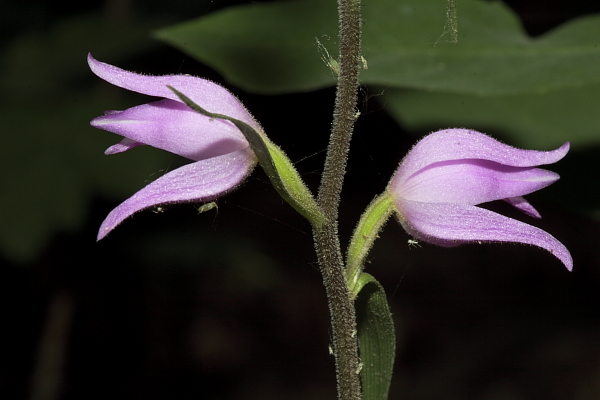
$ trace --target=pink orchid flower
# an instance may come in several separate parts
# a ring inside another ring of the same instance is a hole
[[[123,136],[123,140],[104,151],[108,155],[123,152],[141,145],[150,145],[186,157],[193,162],[170,172],[149,184],[115,208],[102,223],[98,235],[98,241],[104,237],[125,219],[138,211],[157,205],[169,203],[211,201],[234,189],[249,175],[258,161],[242,133],[229,121],[209,118],[191,110],[166,86],[171,86],[183,93],[204,109],[243,121],[259,132],[263,129],[234,95],[224,88],[208,80],[186,75],[150,76],[133,73],[96,60],[89,54],[88,63],[95,75],[118,87],[164,99],[121,111],[109,111],[91,121],[91,125]]]
[[[572,257],[566,247],[550,234],[536,227],[476,206],[482,203],[502,199],[530,216],[541,218],[540,214],[522,197],[549,185],[560,179],[556,173],[534,167],[557,162],[565,156],[570,148],[568,142],[555,150],[547,151],[521,150],[499,142],[488,136],[472,130],[462,129],[447,129],[430,134],[417,143],[405,157],[389,183],[388,190],[393,197],[400,223],[408,233],[419,240],[446,247],[475,242],[516,242],[534,245],[548,250],[571,271],[573,264]]]

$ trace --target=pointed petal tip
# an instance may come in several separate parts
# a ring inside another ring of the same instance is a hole
[[[538,219],[542,218],[540,214],[527,200],[520,196],[514,197],[503,199],[507,202],[519,210],[527,215]]]
[[[127,203],[128,199],[118,207],[112,210],[107,216],[102,223],[99,229],[97,236],[97,242],[101,240],[105,237],[116,228],[119,224],[134,212],[128,214],[122,212],[121,207],[124,203]]]
[[[97,75],[96,71],[99,66],[104,63],[97,60],[92,56],[91,52],[89,52],[87,56],[87,61],[89,66],[92,71],[93,72]]]
[[[567,248],[559,241],[551,235],[550,235],[543,231],[540,231],[545,233],[551,239],[550,243],[543,245],[536,243],[530,243],[536,246],[542,248],[548,251],[560,261],[561,261],[568,271],[572,273],[573,265],[573,260],[571,255]]]
[[[108,235],[109,232],[110,234],[111,229],[101,227],[98,232],[96,241],[98,242]]]
[[[573,261],[569,253],[569,257],[568,260],[561,260],[569,272],[572,272],[573,266]]]
[[[144,143],[134,141],[127,138],[125,138],[116,144],[111,146],[105,150],[104,155],[112,155],[124,152],[134,148],[140,146],[144,145]]]
[[[113,132],[110,128],[111,125],[115,125],[115,118],[114,114],[116,114],[119,112],[113,112],[109,111],[104,113],[105,114],[95,118],[90,121],[90,125],[95,128],[109,131]],[[112,133],[117,133],[116,131]]]
[[[559,241],[555,239],[557,245],[553,248],[545,248],[553,255],[560,260],[570,273],[572,272],[573,266],[573,260],[571,255],[567,248]]]
[[[570,148],[570,142],[567,141],[561,146],[555,150],[553,151],[556,155],[557,157],[556,161],[558,161],[564,157],[569,152]]]
[[[99,120],[99,119],[103,117],[96,117],[90,121],[90,125],[93,127],[98,128],[101,124]]]
[[[91,52],[88,52],[87,59],[88,64],[92,71],[98,75],[96,72],[98,68],[102,66],[113,67],[110,65],[105,63],[98,60],[93,57]],[[114,68],[118,69],[119,68],[115,67]]]

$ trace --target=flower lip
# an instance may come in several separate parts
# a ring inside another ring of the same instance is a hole
[[[571,270],[573,262],[570,254],[565,246],[548,233],[527,224],[475,206],[482,203],[502,199],[530,216],[540,218],[539,214],[522,196],[546,187],[560,178],[553,172],[534,167],[555,162],[566,155],[569,149],[569,142],[553,151],[522,150],[503,144],[488,136],[475,131],[463,129],[447,129],[430,134],[417,143],[404,158],[389,184],[387,189],[394,199],[400,222],[408,233],[418,239],[441,246],[450,247],[464,243],[482,241],[515,242],[535,245],[551,252]]]

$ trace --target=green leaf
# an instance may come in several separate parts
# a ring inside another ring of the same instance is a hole
[[[453,39],[448,33],[444,3],[438,0],[363,0],[363,53],[369,67],[360,76],[362,83],[460,93],[496,94],[537,93],[600,82],[597,66],[600,61],[600,16],[591,16],[571,21],[539,38],[532,39],[523,30],[515,14],[504,3],[469,0],[456,0],[458,20],[458,44],[447,43]],[[334,84],[335,80],[327,63],[329,56],[318,53],[315,38],[332,48],[337,47],[337,18],[334,2],[319,0],[301,0],[287,2],[255,4],[231,8],[159,31],[157,36],[216,69],[233,84],[249,91],[264,93],[279,93],[314,90]]]
[[[394,324],[383,288],[371,275],[363,273],[360,278],[360,291],[355,302],[360,353],[362,365],[361,376],[364,400],[383,400],[387,399],[392,376],[396,347],[396,340],[394,330]]]
[[[382,4],[380,9],[369,19],[368,1],[365,6],[364,47],[365,56],[369,63],[369,69],[360,76],[365,83],[450,92],[481,94],[508,94],[542,92],[600,82],[597,66],[600,60],[600,15],[572,21],[537,39],[530,38],[523,30],[516,15],[502,2],[488,2],[469,0],[457,0],[458,26],[458,44],[445,43],[445,37],[440,37],[440,31],[445,23],[445,17],[439,1],[415,0],[404,2],[399,7],[396,1],[389,0]]]
[[[311,90],[334,85],[336,81],[332,73],[322,60],[318,48],[316,39],[332,48],[337,48],[337,41],[328,42],[327,38],[337,38],[337,10],[335,1],[310,0],[310,2],[302,1],[292,1],[277,3],[262,3],[230,8],[158,31],[156,36],[203,62],[220,72],[230,83],[249,91],[263,93],[282,93]]]
[[[425,132],[451,127],[466,127],[499,136],[504,136],[510,143],[524,148],[553,149],[570,140],[573,148],[579,148],[600,142],[600,85],[596,84],[587,87],[566,89],[545,94],[534,94],[507,96],[483,96],[429,92],[412,90],[390,89],[385,91],[385,107],[402,125],[410,130]]]

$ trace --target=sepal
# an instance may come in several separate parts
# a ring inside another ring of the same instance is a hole
[[[362,215],[355,229],[348,248],[346,266],[346,277],[347,283],[353,298],[357,295],[360,290],[357,285],[364,265],[364,261],[374,242],[378,238],[378,234],[395,209],[394,201],[392,196],[387,190],[373,200]]]

